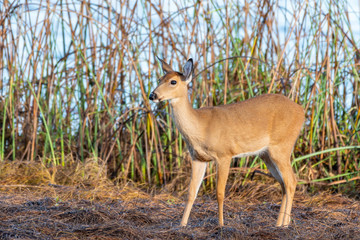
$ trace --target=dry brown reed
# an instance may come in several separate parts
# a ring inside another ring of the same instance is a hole
[[[0,17],[0,156],[5,165],[8,160],[17,161],[24,166],[24,174],[28,174],[36,161],[50,168],[82,163],[97,162],[84,172],[72,172],[95,178],[100,174],[117,181],[133,181],[155,185],[177,181],[176,188],[183,189],[190,165],[184,141],[173,125],[169,116],[171,110],[167,104],[152,105],[147,98],[161,72],[154,56],[158,54],[178,70],[189,56],[195,59],[198,76],[191,86],[191,101],[195,107],[211,106],[239,101],[268,92],[285,94],[303,106],[306,112],[306,123],[294,151],[295,158],[309,154],[314,154],[294,162],[294,167],[299,178],[312,184],[317,178],[327,182],[349,179],[359,176],[359,148],[348,146],[359,146],[360,117],[359,54],[356,40],[359,34],[352,29],[355,25],[347,1],[336,2],[296,1],[284,5],[276,1],[228,2],[212,1],[176,1],[171,3],[146,1],[104,1],[94,2],[69,0],[28,2],[6,0],[2,3]],[[264,165],[256,157],[234,160],[233,168],[265,169]],[[50,169],[47,175],[34,177],[33,181],[41,183],[74,184],[69,176],[63,175],[61,179],[55,179]],[[214,187],[213,177],[207,177],[204,186]],[[209,165],[207,176],[213,176],[214,166]],[[320,152],[334,148],[331,152]],[[219,61],[211,67],[205,67]]]

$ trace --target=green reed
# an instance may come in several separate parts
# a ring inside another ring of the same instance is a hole
[[[303,3],[293,1],[291,5],[280,6],[270,1],[260,1],[248,3],[232,2],[225,6],[220,2],[181,1],[171,7],[164,2],[155,4],[148,1],[120,1],[111,6],[106,2],[95,3],[75,2],[71,1],[28,3],[5,1],[1,9],[0,76],[1,137],[0,160],[27,161],[42,161],[55,165],[65,165],[70,158],[82,161],[93,159],[106,162],[108,176],[115,181],[133,181],[155,185],[174,182],[176,188],[184,189],[189,175],[191,163],[184,141],[171,120],[171,109],[167,103],[156,104],[149,102],[148,95],[156,86],[161,73],[154,54],[163,58],[179,71],[187,58],[195,59],[197,77],[191,85],[189,93],[194,108],[233,103],[266,93],[282,93],[304,107],[307,121],[294,148],[293,166],[301,183],[332,182],[353,178],[360,175],[359,130],[359,51],[356,45],[357,36],[351,27],[355,24],[349,20],[349,7],[346,1],[339,3],[314,1]],[[246,180],[253,169],[267,169],[259,158],[250,157],[233,160],[232,169],[245,169],[242,181]],[[209,164],[204,186],[214,188],[215,164]]]

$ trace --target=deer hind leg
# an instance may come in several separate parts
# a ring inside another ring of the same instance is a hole
[[[291,166],[290,159],[290,154],[284,154],[276,149],[269,149],[269,151],[261,156],[265,162],[265,163],[273,176],[280,184],[282,189],[282,201],[277,221],[276,226],[282,226],[287,227],[290,223],[290,217],[292,206],[294,196],[297,182]]]
[[[189,188],[188,199],[186,205],[181,222],[180,226],[186,226],[187,224],[190,213],[192,207],[196,197],[202,181],[204,176],[207,164],[207,162],[202,162],[194,160],[192,162],[192,172],[190,184]]]
[[[219,225],[222,226],[224,225],[223,216],[223,204],[225,196],[225,192],[226,184],[228,178],[230,166],[230,163],[231,157],[227,160],[219,161],[217,165],[217,192],[218,209]]]

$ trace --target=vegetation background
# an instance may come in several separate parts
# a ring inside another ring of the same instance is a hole
[[[127,1],[80,1],[66,0],[10,1],[4,0],[0,6],[0,179],[9,179],[15,173],[32,176],[25,184],[76,184],[72,177],[87,178],[100,175],[120,184],[131,181],[148,186],[157,186],[166,184],[174,189],[185,189],[189,178],[191,162],[183,140],[170,118],[171,109],[167,103],[155,104],[149,102],[148,96],[162,74],[155,56],[159,56],[179,70],[189,57],[194,58],[196,78],[190,89],[190,98],[195,108],[232,103],[266,93],[282,93],[303,106],[306,114],[306,122],[294,150],[293,167],[301,184],[308,184],[310,191],[314,186],[325,185],[329,189],[352,192],[359,187],[360,173],[360,121],[360,88],[359,84],[360,56],[359,48],[360,24],[359,3],[354,1],[262,1],[186,1]],[[240,186],[253,170],[267,168],[257,156],[233,160],[230,182],[234,187]],[[203,187],[213,190],[215,165],[209,164]],[[41,177],[33,175],[35,166],[46,173]],[[24,183],[23,179],[12,178],[16,182]]]

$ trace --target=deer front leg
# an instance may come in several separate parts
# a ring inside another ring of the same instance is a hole
[[[218,163],[217,170],[217,195],[218,207],[219,225],[222,227],[224,225],[223,218],[223,204],[225,195],[225,191],[226,183],[228,178],[230,166],[230,161],[226,161],[228,160],[221,162]]]
[[[192,162],[192,172],[190,184],[189,189],[188,198],[184,212],[181,222],[181,226],[186,226],[187,224],[190,213],[192,207],[202,181],[204,176],[207,164],[207,162],[202,162],[194,160]]]

